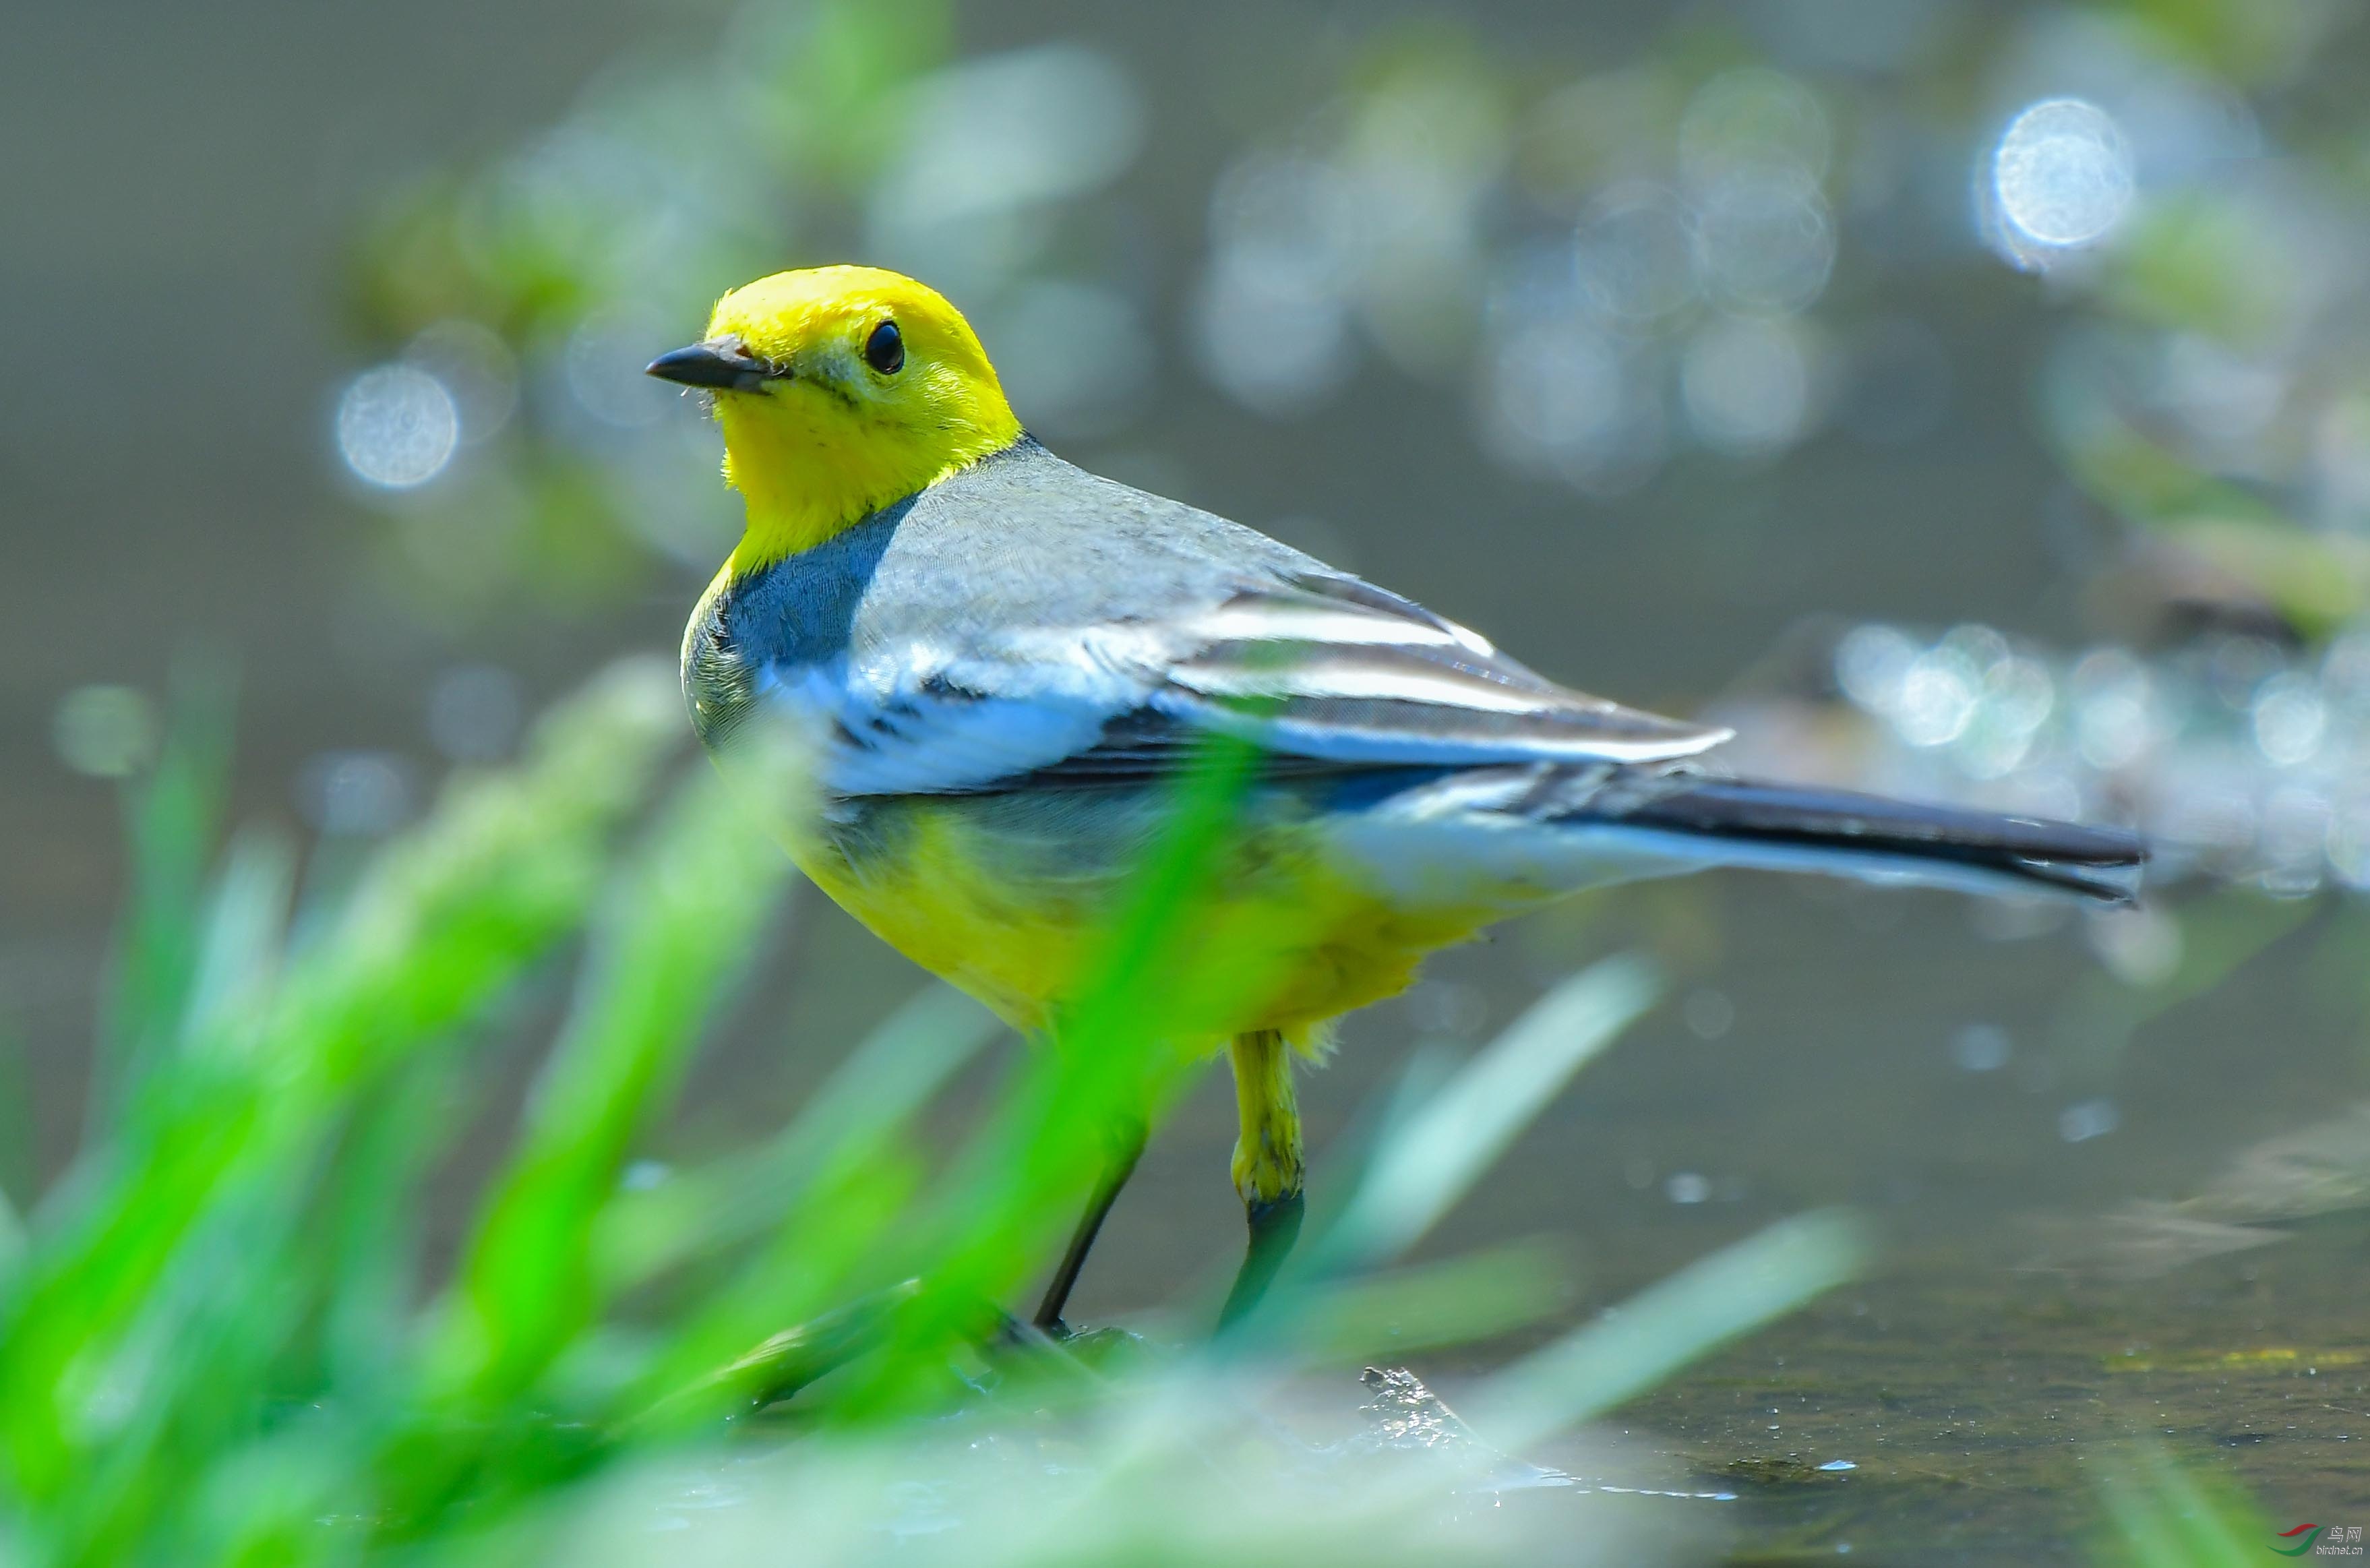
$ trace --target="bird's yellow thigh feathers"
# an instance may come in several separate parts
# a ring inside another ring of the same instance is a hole
[[[1228,1050],[1237,1099],[1239,1129],[1232,1163],[1233,1182],[1246,1206],[1274,1203],[1301,1193],[1305,1175],[1302,1131],[1292,1077],[1293,1049],[1282,1031],[1261,1030],[1235,1036]]]

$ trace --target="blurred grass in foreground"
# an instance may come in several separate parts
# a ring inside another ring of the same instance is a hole
[[[2104,1519],[2094,1544],[2093,1560],[2106,1568],[2235,1568],[2265,1561],[2272,1553],[2295,1556],[2293,1537],[2283,1539],[2248,1498],[2226,1479],[2186,1470],[2158,1444],[2146,1440],[2106,1455],[2096,1478],[2104,1506]]]
[[[938,1159],[913,1118],[997,1027],[952,992],[926,991],[857,1047],[780,1136],[648,1185],[624,1176],[669,1107],[716,1000],[751,962],[790,870],[704,765],[675,771],[682,716],[670,671],[624,663],[546,716],[515,768],[457,777],[425,824],[385,847],[333,907],[294,911],[295,850],[270,836],[237,836],[213,870],[223,728],[190,714],[133,801],[140,878],[108,1023],[114,1081],[69,1172],[0,1237],[0,1563],[725,1562],[794,1540],[802,1562],[1663,1561],[1704,1544],[1665,1522],[1648,1541],[1575,1491],[1555,1515],[1499,1508],[1506,1475],[1541,1476],[1485,1445],[1537,1443],[1853,1273],[1864,1246],[1847,1217],[1808,1215],[1696,1265],[1630,1310],[1555,1341],[1474,1391],[1479,1424],[1317,1448],[1288,1436],[1269,1413],[1306,1371],[1343,1375],[1361,1356],[1502,1332],[1551,1312],[1561,1284],[1552,1261],[1527,1250],[1394,1268],[1572,1075],[1655,999],[1660,980],[1643,962],[1616,958],[1569,981],[1466,1065],[1420,1064],[1375,1121],[1361,1169],[1330,1173],[1343,1197],[1258,1314],[1207,1343],[1208,1303],[1185,1303],[1161,1347],[1076,1354],[1009,1332],[1002,1314],[1070,1222],[1116,1116],[1153,1113],[1195,1065],[1185,1051],[1143,1050],[1169,997],[1247,968],[1200,937],[1201,892],[1246,770],[1234,751],[1213,754],[1071,1011],[1064,1049],[1032,1052],[963,1146]],[[477,1193],[458,1260],[430,1278],[420,1255],[424,1193],[474,1110],[473,1076],[518,1013],[504,999],[581,938],[575,990],[505,1156]]]

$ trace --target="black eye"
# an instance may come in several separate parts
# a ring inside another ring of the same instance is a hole
[[[905,356],[901,331],[892,320],[884,320],[876,327],[868,339],[863,351],[865,360],[874,370],[885,375],[896,374],[903,366]]]

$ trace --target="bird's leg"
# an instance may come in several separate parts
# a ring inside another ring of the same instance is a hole
[[[1231,1171],[1245,1206],[1249,1233],[1247,1254],[1219,1316],[1221,1330],[1248,1313],[1262,1296],[1295,1242],[1302,1223],[1304,1166],[1301,1127],[1292,1078],[1292,1049],[1279,1030],[1238,1034],[1230,1044],[1230,1060],[1237,1094],[1239,1131]]]
[[[1062,1320],[1064,1310],[1102,1224],[1133,1170],[1145,1147],[1145,1132],[1141,1126],[1131,1126],[1121,1137],[1038,1307],[1031,1324],[1038,1330],[1060,1339],[1068,1332]]]

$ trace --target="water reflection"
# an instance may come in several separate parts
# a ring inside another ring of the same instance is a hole
[[[1763,66],[1720,73],[1686,93],[1650,72],[1586,78],[1541,98],[1521,121],[1504,113],[1505,90],[1455,57],[1395,55],[1366,86],[1313,114],[1287,154],[1250,152],[1221,179],[1210,213],[1211,251],[1194,299],[1200,364],[1218,386],[1261,413],[1302,412],[1320,405],[1354,375],[1363,343],[1420,375],[1465,367],[1484,449],[1510,466],[1605,495],[1651,480],[1679,434],[1726,456],[1764,457],[1800,443],[1817,426],[1826,393],[1821,335],[1801,315],[1824,296],[1839,255],[1836,222],[1826,190],[1835,132],[1822,98],[1799,79]],[[1490,278],[1478,334],[1467,333],[1475,274]]]
[[[1892,626],[1868,623],[1836,637],[1828,666],[1835,694],[1873,725],[1857,732],[1802,722],[1794,698],[1742,699],[1724,708],[1743,733],[1740,765],[2044,814],[2137,822],[2158,847],[2149,882],[2160,887],[2202,870],[2295,896],[2330,882],[2365,886],[2364,842],[2370,811],[2361,764],[2370,754],[2370,703],[2360,681],[2364,633],[2347,633],[2319,657],[2288,652],[2261,638],[2225,633],[2148,657],[2111,645],[2071,656],[1972,624],[1928,640]],[[2093,924],[2119,934],[2101,944],[2111,966],[2162,975],[2179,954],[2143,959],[2149,917],[2134,912]]]

